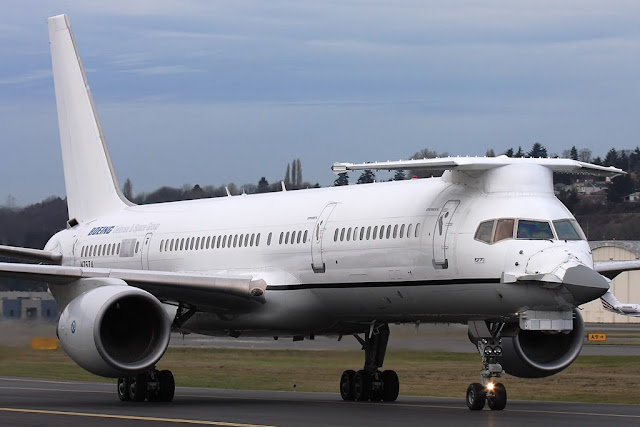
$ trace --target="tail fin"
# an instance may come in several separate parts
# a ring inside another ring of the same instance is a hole
[[[111,212],[119,210],[132,204],[126,200],[119,188],[83,67],[77,49],[68,19],[66,15],[58,15],[48,19],[48,23],[55,89],[68,209],[70,223],[86,221]]]

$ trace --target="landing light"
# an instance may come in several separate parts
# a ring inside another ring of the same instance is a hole
[[[494,383],[488,383],[486,387],[487,390],[489,391],[493,391],[495,386]]]

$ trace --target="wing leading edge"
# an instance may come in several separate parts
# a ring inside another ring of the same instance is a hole
[[[92,268],[52,265],[40,265],[16,263],[0,263],[0,277],[46,282],[55,285],[69,285],[83,279],[103,279],[114,278],[124,280],[128,285],[144,289],[157,297],[160,301],[180,303],[202,310],[221,311],[246,311],[265,302],[266,282],[262,279],[246,276],[234,276],[194,274],[175,272],[98,268]]]

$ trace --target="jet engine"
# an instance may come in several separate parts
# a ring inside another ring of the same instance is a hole
[[[162,304],[151,294],[141,289],[129,286],[124,281],[117,279],[102,279],[109,283],[83,293],[72,300],[62,312],[58,326],[58,336],[65,351],[76,363],[91,373],[106,377],[127,377],[153,367],[166,351],[170,338],[171,322]]]
[[[578,311],[574,309],[573,330],[566,332],[533,331],[520,329],[515,336],[502,338],[502,355],[498,360],[507,374],[523,378],[539,378],[553,375],[565,369],[573,362],[580,352],[583,344],[585,330],[583,319]]]

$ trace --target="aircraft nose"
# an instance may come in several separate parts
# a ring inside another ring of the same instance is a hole
[[[547,286],[553,284],[557,286],[563,285],[571,294],[576,305],[580,305],[600,297],[609,289],[609,283],[606,278],[585,264],[591,261],[580,254],[573,253],[569,248],[555,247],[540,251],[530,257],[526,267],[526,274],[518,277],[518,281],[524,280],[546,282]]]
[[[567,289],[574,297],[577,303],[582,304],[593,300],[605,294],[609,288],[609,283],[603,276],[594,270],[584,265],[578,265],[567,268],[562,281]]]

